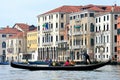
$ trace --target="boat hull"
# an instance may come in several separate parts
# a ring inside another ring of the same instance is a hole
[[[22,69],[25,69],[33,71],[38,70],[62,70],[75,71],[80,71],[93,70],[104,66],[108,64],[110,61],[108,61],[108,62],[96,64],[86,65],[70,66],[48,66],[44,65],[46,66],[35,65],[23,64],[19,64],[12,62],[11,63],[11,67]]]

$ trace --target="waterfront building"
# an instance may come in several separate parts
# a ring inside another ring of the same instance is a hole
[[[120,62],[120,15],[117,20],[117,61]]]
[[[27,32],[29,31],[30,27],[30,25],[23,23],[17,23],[12,27],[15,28],[20,31],[23,32],[23,39],[24,37],[23,41],[24,39],[24,44],[23,49],[24,47],[24,53],[27,53]]]
[[[116,58],[117,54],[117,49],[116,45],[117,41],[117,18],[120,14],[120,6],[115,5],[113,6],[106,6],[106,10],[107,8],[106,12],[98,14],[95,16],[95,45],[94,47],[95,51],[94,49],[95,53],[95,59],[98,61],[104,61],[112,58]]]
[[[19,54],[26,52],[24,51],[24,47],[22,46],[25,46],[24,41],[23,35],[24,37],[23,32],[19,31],[17,33],[12,36],[11,36],[6,40],[7,44],[7,52],[6,57],[7,59],[5,60],[9,61],[13,60],[14,61],[20,61],[18,62],[22,61],[22,55]]]
[[[31,26],[27,24],[21,23],[16,23],[13,27],[14,30],[15,28],[18,32],[14,35],[8,38],[7,40],[8,44],[7,42],[8,47],[7,45],[8,49],[7,47],[8,52],[7,55],[7,60],[12,60],[22,62],[20,61],[28,60],[28,58],[30,58],[29,54],[27,52],[27,32],[35,29],[35,26],[31,25]]]
[[[66,42],[65,39],[65,37],[63,33],[61,32],[64,32],[65,28],[65,24],[66,26],[69,22],[69,14],[73,12],[78,12],[81,6],[63,6],[58,8],[57,8],[49,11],[43,14],[37,16],[38,20],[38,52],[39,60],[45,60],[45,58],[52,58],[54,60],[58,60],[59,57],[59,60],[65,60],[65,58],[60,58],[62,53],[60,54],[58,54],[58,49],[57,51],[59,41],[60,42],[64,42],[62,43]]]
[[[95,60],[94,55],[94,47],[96,46],[94,36],[95,38],[96,32],[95,34],[95,29],[96,21],[95,23],[96,17],[96,15],[100,14],[99,15],[109,11],[111,11],[111,6],[94,5],[93,5],[88,5],[81,7],[81,8],[79,12],[71,13],[70,16],[70,25],[71,33],[69,41],[70,39],[70,51],[73,51],[73,53],[71,54],[73,57],[75,61],[79,61],[83,60],[83,56],[81,55],[80,55],[85,48],[87,51],[87,52],[92,60]]]
[[[83,56],[80,55],[84,49],[86,49],[92,60],[99,60],[97,61],[103,60],[107,60],[111,58],[112,57],[116,57],[116,53],[117,47],[116,49],[117,36],[116,23],[116,19],[119,14],[120,6],[117,6],[116,4],[113,6],[96,5],[76,6],[63,6],[47,12],[43,14],[37,16],[38,18],[38,52],[39,60],[43,60],[46,58],[51,58],[54,60],[58,60],[63,61],[68,58],[75,61],[79,61],[83,60]],[[65,25],[68,24],[69,22],[69,28],[65,29]],[[67,34],[67,38],[69,39],[65,39],[65,34]],[[67,30],[68,30],[67,33],[63,33]],[[62,48],[63,46],[64,48],[63,50]],[[60,50],[61,47],[62,50]]]
[[[71,56],[73,57],[73,60],[78,61],[79,61],[83,60],[83,56],[81,55],[80,55],[84,49],[86,49],[88,54],[89,54],[92,59],[93,59],[94,53],[94,21],[95,21],[94,19],[95,15],[95,11],[87,9],[86,10],[82,10],[78,12],[74,13],[71,13],[70,16],[70,31],[71,29],[70,34],[70,39],[69,39],[70,41],[69,48],[71,52]]]
[[[58,46],[57,47],[57,51],[59,55],[58,56],[58,60],[62,61],[63,60],[68,60],[66,59],[70,58],[69,44],[69,33],[68,35],[69,28],[69,24],[66,24],[64,28],[65,29],[60,29],[59,31],[60,39],[61,40],[57,41]],[[63,38],[62,39],[62,37],[63,37]]]
[[[5,62],[6,61],[7,49],[7,42],[6,41],[8,38],[9,37],[17,33],[19,31],[17,29],[11,28],[8,26],[4,28],[1,28],[0,31],[0,62]]]
[[[29,60],[36,61],[37,61],[38,57],[37,49],[38,45],[37,41],[38,37],[37,34],[38,36],[37,32],[37,28],[36,27],[33,31],[33,29],[27,32],[27,54],[29,58]]]

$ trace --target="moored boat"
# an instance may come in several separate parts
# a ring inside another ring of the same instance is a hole
[[[32,70],[30,71],[39,70],[63,70],[76,71],[80,71],[93,70],[104,66],[108,64],[109,63],[111,62],[109,61],[105,62],[96,64],[85,65],[81,65],[69,66],[50,66],[46,65],[48,66],[44,65],[36,65],[24,64],[20,64],[12,62],[11,61],[11,65],[10,63],[11,67],[16,68],[23,69]]]
[[[0,65],[9,65],[9,62],[0,62]]]

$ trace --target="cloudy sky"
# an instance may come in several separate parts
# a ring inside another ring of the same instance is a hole
[[[103,5],[112,5],[116,3],[116,4],[120,6],[120,0],[0,0],[0,27],[6,27],[8,24],[11,28],[15,23],[26,23],[31,25],[34,24],[32,25],[37,25],[37,18],[36,16],[45,12],[61,6],[64,5],[86,5],[90,4]]]

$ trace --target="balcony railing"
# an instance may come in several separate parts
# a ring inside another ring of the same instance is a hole
[[[52,32],[54,30],[52,29],[47,29],[42,31],[45,33],[46,32]]]
[[[75,46],[70,46],[69,49],[80,49],[80,45],[73,45]]]
[[[54,42],[44,42],[46,43],[42,43],[43,46],[50,45],[54,44],[52,43]]]
[[[78,32],[74,32],[73,35],[82,35],[84,33],[81,31],[76,31]]]

